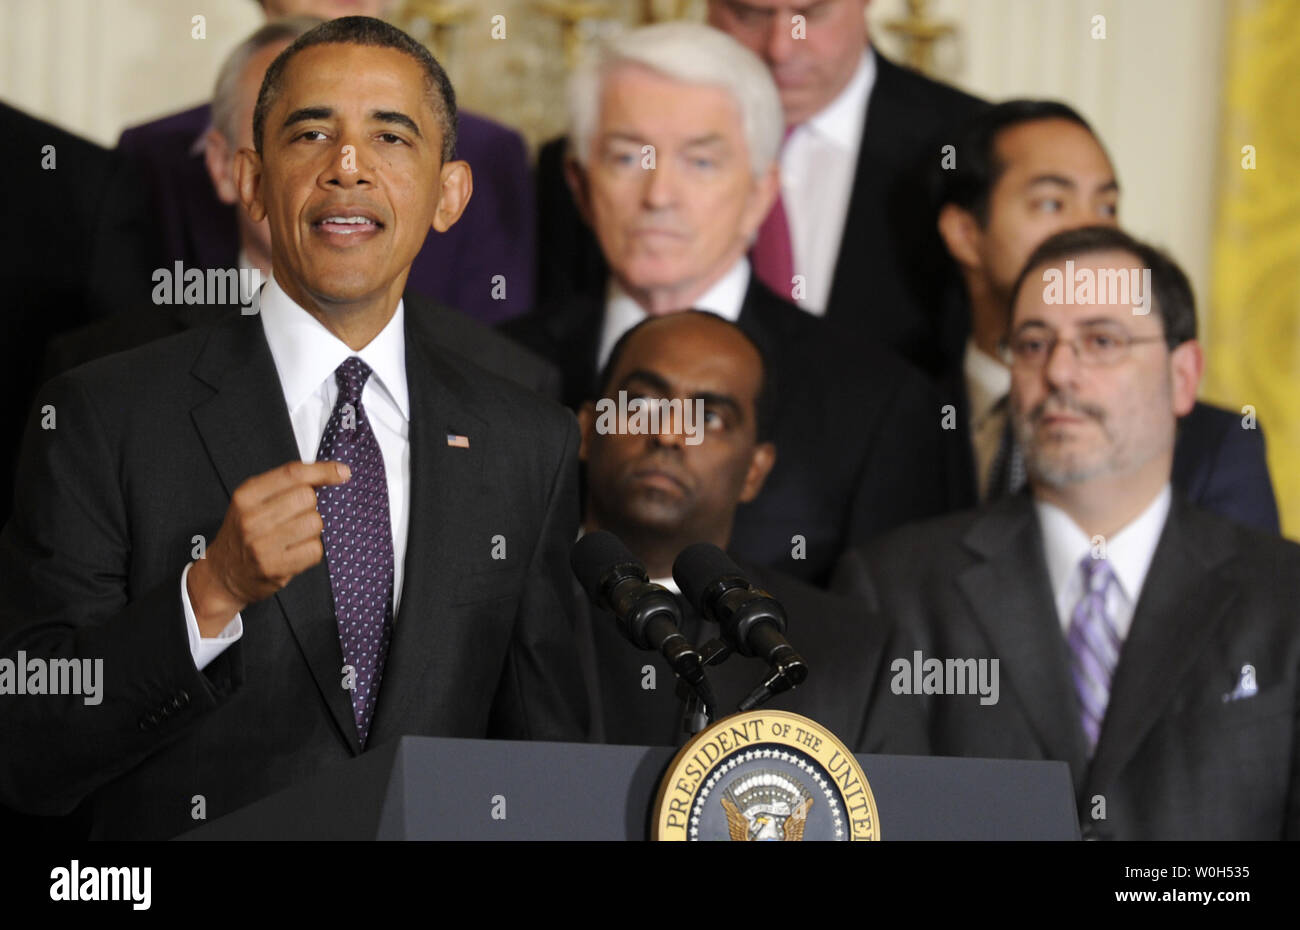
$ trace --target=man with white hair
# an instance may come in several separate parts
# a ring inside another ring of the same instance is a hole
[[[820,584],[840,550],[894,526],[948,509],[946,459],[941,443],[940,408],[924,378],[890,353],[871,345],[844,350],[831,339],[823,323],[770,292],[753,274],[746,255],[775,195],[783,119],[778,91],[759,58],[721,32],[699,24],[673,22],[632,30],[606,43],[573,76],[570,95],[571,149],[567,178],[579,207],[594,231],[610,273],[606,291],[573,297],[506,326],[506,331],[559,365],[565,376],[565,400],[575,407],[590,396],[595,375],[622,334],[647,316],[701,308],[735,322],[762,347],[772,362],[777,410],[774,434],[780,455],[761,494],[737,512],[731,550],[738,555]]]

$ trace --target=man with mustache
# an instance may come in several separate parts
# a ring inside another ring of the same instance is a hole
[[[1090,226],[1054,234],[1035,250],[1012,286],[1011,328],[1004,352],[1011,372],[1010,410],[1028,472],[1028,491],[975,510],[906,528],[844,559],[836,584],[894,623],[904,648],[887,659],[897,674],[884,701],[914,706],[925,719],[932,753],[1067,761],[1072,772],[1082,830],[1086,837],[1126,839],[1300,839],[1300,622],[1300,546],[1241,526],[1192,505],[1170,483],[1176,423],[1193,405],[1203,365],[1191,288],[1184,274],[1167,256],[1111,226]],[[944,694],[942,681],[913,695],[911,666],[929,659],[1000,661],[1001,699],[987,706],[968,695]],[[1072,268],[1076,281],[1150,273],[1151,302],[1140,307],[1105,288],[1075,292],[1057,286]]]
[[[957,429],[949,434],[971,504],[1018,491],[1025,481],[1022,455],[1015,447],[1006,401],[1011,375],[997,348],[1007,331],[1011,287],[1032,249],[1055,232],[1093,224],[1117,225],[1121,189],[1107,153],[1087,122],[1069,106],[1055,101],[1010,100],[984,110],[965,125],[954,142],[961,155],[951,170],[935,166],[932,180],[937,190],[938,228],[964,284],[964,318],[955,322],[966,344],[959,363],[948,372],[941,394],[956,411]],[[1172,470],[1172,483],[1194,502],[1227,518],[1276,533],[1280,526],[1259,423],[1245,429],[1241,414],[1198,402],[1179,421]]]
[[[412,262],[429,232],[454,225],[471,193],[468,167],[455,159],[456,96],[444,71],[420,43],[377,18],[345,17],[319,26],[295,40],[267,69],[253,114],[253,148],[239,151],[240,198],[254,222],[269,219],[273,273],[255,316],[239,315],[77,368],[43,386],[23,440],[14,516],[0,535],[0,657],[102,660],[102,690],[94,706],[76,695],[8,694],[0,702],[0,802],[32,814],[60,815],[85,800],[94,837],[169,838],[402,735],[577,740],[586,732],[585,698],[572,645],[569,550],[577,530],[577,425],[564,409],[442,347],[401,299]]]

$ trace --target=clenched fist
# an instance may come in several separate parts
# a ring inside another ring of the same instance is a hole
[[[187,577],[187,590],[202,637],[215,637],[243,608],[273,595],[297,575],[323,559],[322,520],[318,512],[315,488],[345,483],[351,476],[347,465],[333,462],[306,463],[293,461],[247,480],[235,490],[221,527],[204,558],[193,563]]]

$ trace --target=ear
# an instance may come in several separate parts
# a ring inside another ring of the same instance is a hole
[[[596,419],[595,404],[589,400],[581,406],[577,413],[580,429],[580,437],[579,460],[585,464],[588,460],[590,444],[594,435]]]
[[[442,164],[441,172],[440,198],[431,227],[439,233],[445,232],[460,219],[472,195],[473,185],[471,168],[466,161],[453,161]]]
[[[1172,400],[1173,412],[1176,417],[1183,417],[1191,411],[1196,401],[1198,390],[1204,367],[1203,351],[1197,340],[1188,340],[1170,352],[1170,370],[1172,386]]]
[[[756,445],[751,456],[751,460],[739,498],[739,503],[747,503],[753,500],[760,492],[776,461],[776,446],[770,442],[764,442]]]
[[[212,127],[204,136],[204,151],[205,165],[219,200],[224,204],[233,205],[239,203],[239,192],[234,176],[230,145],[222,133]]]
[[[747,244],[752,243],[760,227],[775,203],[780,191],[779,161],[774,161],[761,175],[754,180],[754,193],[741,218],[741,231]]]
[[[589,185],[589,178],[587,170],[574,156],[566,154],[563,163],[564,176],[571,193],[580,216],[588,226],[592,225]]]
[[[268,216],[263,200],[262,182],[263,178],[263,165],[260,156],[252,149],[242,148],[235,153],[235,182],[238,192],[239,199],[255,224],[260,222]]]
[[[967,269],[980,268],[983,264],[980,253],[980,248],[983,232],[974,215],[962,208],[950,203],[942,207],[937,224],[939,232],[949,253],[958,264]]]

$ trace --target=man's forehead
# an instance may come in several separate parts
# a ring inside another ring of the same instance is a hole
[[[1032,320],[1038,320],[1055,326],[1078,325],[1091,321],[1109,320],[1120,322],[1135,331],[1157,321],[1152,318],[1158,315],[1134,313],[1135,294],[1145,294],[1149,272],[1144,278],[1145,269],[1139,257],[1123,250],[1076,255],[1040,264],[1029,271],[1019,291],[1013,315],[1013,325],[1018,326]]]
[[[288,61],[282,81],[281,101],[294,105],[329,105],[338,101],[321,97],[327,95],[345,100],[361,93],[379,109],[382,104],[398,102],[418,102],[431,96],[424,70],[412,57],[397,49],[339,43],[328,43],[303,49]]]
[[[648,96],[662,94],[673,97],[677,102],[671,115],[673,125],[693,125],[703,122],[740,126],[740,111],[731,93],[719,85],[681,81],[636,62],[620,62],[611,66],[603,82],[601,98],[602,129],[609,129],[608,120],[618,118],[630,103],[649,103]]]
[[[746,338],[723,322],[674,316],[648,324],[632,335],[622,354],[613,381],[618,382],[637,372],[652,373],[674,389],[707,390],[731,390],[750,387],[745,382],[756,381],[761,370],[761,361],[756,351]]]
[[[1068,174],[1078,171],[1086,171],[1113,174],[1113,168],[1103,149],[1090,132],[1083,127],[1066,119],[1050,118],[1015,125],[1000,132],[994,141],[998,159],[1009,173],[1036,174],[1044,172]]]

